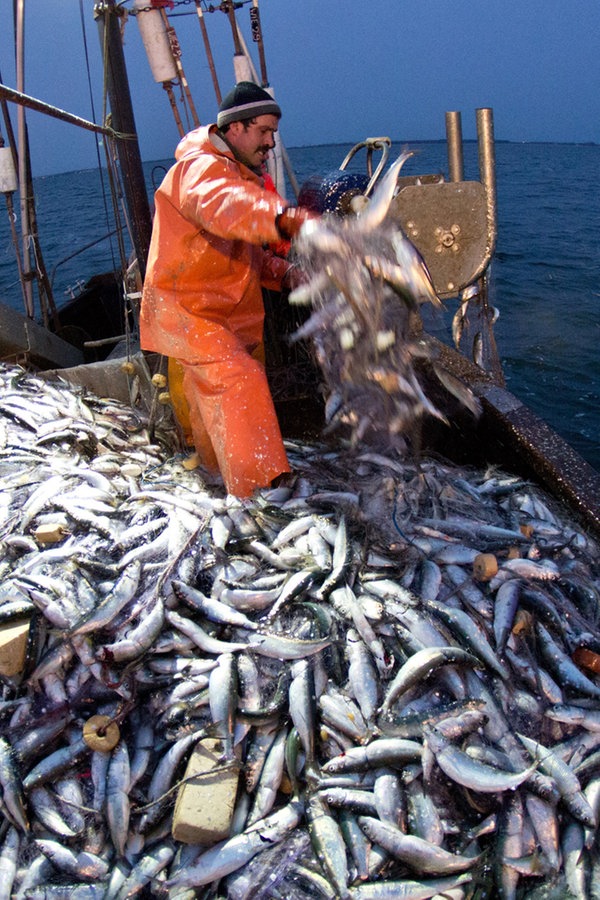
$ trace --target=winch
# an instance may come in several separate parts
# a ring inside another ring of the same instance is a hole
[[[441,173],[400,175],[389,213],[424,258],[437,293],[443,299],[461,296],[461,292],[475,284],[482,290],[481,279],[485,274],[494,251],[496,236],[496,201],[492,114],[490,109],[479,109],[477,115],[480,180],[464,180],[461,121],[459,112],[446,113],[449,181]],[[348,153],[338,169],[310,177],[302,186],[298,196],[298,203],[320,214],[330,212],[343,216],[360,210],[364,198],[369,198],[386,166],[391,148],[391,140],[387,137],[371,137],[357,143]],[[363,147],[367,152],[366,171],[362,173],[346,171],[350,162]],[[375,170],[373,166],[373,153],[381,150],[381,158]]]
[[[302,185],[298,197],[298,204],[320,214],[330,212],[343,216],[353,211],[353,201],[355,197],[368,197],[373,189],[386,164],[391,146],[391,140],[387,137],[374,137],[357,143],[348,153],[338,169],[332,170],[324,174],[313,175]],[[351,160],[362,148],[366,148],[366,174],[346,171]],[[373,173],[373,155],[375,151],[381,151],[381,159]]]

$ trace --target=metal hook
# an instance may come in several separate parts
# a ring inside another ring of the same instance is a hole
[[[340,170],[345,170],[347,166],[356,153],[363,148],[367,148],[367,159],[366,164],[367,170],[367,174],[370,179],[363,196],[369,196],[382,172],[387,162],[392,142],[389,137],[373,137],[365,140],[356,144],[348,153],[340,166]],[[372,170],[372,158],[374,150],[380,150],[382,155],[374,174]]]

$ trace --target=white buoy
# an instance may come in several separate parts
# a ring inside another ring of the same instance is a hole
[[[248,58],[243,54],[235,54],[233,59],[235,80],[236,84],[237,84],[243,81],[255,81]]]
[[[18,186],[17,174],[14,163],[12,152],[9,147],[0,148],[0,192],[5,193],[11,193],[16,191]]]
[[[158,9],[148,9],[147,0],[135,0],[135,7],[137,11],[136,17],[154,80],[158,83],[167,82],[178,79],[177,71],[164,21]]]
[[[275,147],[273,152],[273,156],[269,158],[268,163],[269,170],[278,191],[281,196],[285,198],[285,183],[283,157],[283,148],[279,132],[275,134]],[[265,89],[275,100],[274,90],[269,84]]]

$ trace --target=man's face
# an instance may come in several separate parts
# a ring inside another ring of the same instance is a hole
[[[236,156],[239,160],[251,169],[260,169],[265,162],[269,153],[275,146],[274,136],[278,129],[278,117],[273,115],[261,115],[252,120],[244,122],[235,122],[230,125],[226,137]]]

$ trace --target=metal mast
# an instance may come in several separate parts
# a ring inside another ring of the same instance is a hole
[[[95,7],[94,14],[99,26],[100,38],[105,60],[107,89],[110,105],[113,129],[121,135],[116,144],[120,168],[122,173],[123,189],[131,223],[132,239],[141,277],[144,278],[151,234],[151,216],[136,129],[118,19],[118,11],[114,0],[106,0]]]

